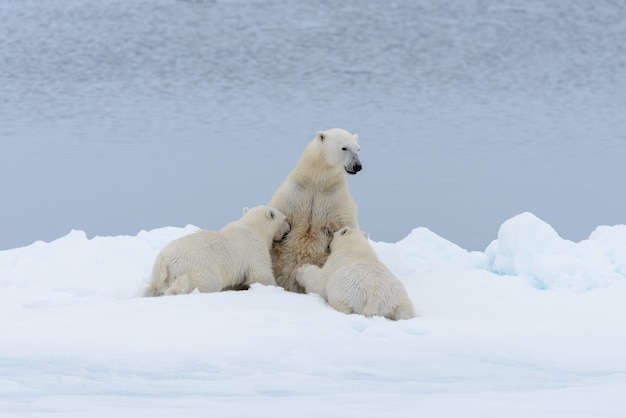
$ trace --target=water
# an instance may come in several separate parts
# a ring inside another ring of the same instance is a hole
[[[360,224],[377,241],[396,242],[421,225],[468,249],[483,250],[495,236],[501,222],[521,212],[532,211],[568,239],[583,240],[597,225],[625,223],[626,195],[623,191],[626,148],[626,6],[619,2],[587,0],[565,2],[517,1],[308,2],[286,1],[179,1],[171,0],[87,1],[5,0],[0,3],[0,167],[1,185],[0,250],[60,237],[75,228],[90,235],[136,234],[140,229],[191,224],[215,230],[239,216],[243,207],[266,203],[317,130],[341,127],[360,134],[364,171],[349,179],[359,210]]]

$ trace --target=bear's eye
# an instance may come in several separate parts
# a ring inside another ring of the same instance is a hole
[[[341,231],[341,234],[342,236],[346,234],[348,230],[346,229],[345,229]]]
[[[342,147],[343,152],[344,151],[347,151],[347,147]]]

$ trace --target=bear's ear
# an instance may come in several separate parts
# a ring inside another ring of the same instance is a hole
[[[267,215],[268,219],[273,219],[271,220],[275,219],[275,213],[273,209],[267,209]]]
[[[369,234],[367,232],[363,231],[361,231],[362,235],[368,240],[369,240]]]
[[[358,142],[359,137],[358,134],[354,134],[353,136],[356,142],[357,140]]]
[[[248,213],[250,210],[250,208],[246,207],[243,208],[243,213],[244,215]]]
[[[316,135],[317,138],[322,142],[326,139],[326,135],[322,131],[318,131]]]

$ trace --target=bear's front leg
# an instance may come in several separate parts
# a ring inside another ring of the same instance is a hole
[[[326,297],[326,283],[321,272],[321,270],[318,266],[310,264],[305,264],[297,269],[296,274],[296,281],[304,288],[306,293],[317,293],[325,299]]]
[[[251,266],[248,270],[243,285],[249,285],[253,283],[258,283],[267,286],[278,286],[274,276],[271,266],[271,261],[268,260],[267,263],[262,263],[263,267],[257,266]]]

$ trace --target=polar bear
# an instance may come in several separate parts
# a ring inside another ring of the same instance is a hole
[[[282,239],[289,231],[290,227],[284,214],[277,209],[267,206],[258,206],[252,209],[244,208],[242,218],[227,225],[219,231],[202,230],[175,240],[164,247],[157,256],[153,269],[150,282],[145,291],[146,296],[172,295],[189,293],[197,289],[201,292],[217,292],[228,289],[238,289],[245,288],[252,283],[260,283],[266,285],[276,285],[271,263],[270,250],[273,241]]]
[[[342,129],[331,129],[318,132],[302,153],[300,160],[274,194],[268,204],[285,213],[292,230],[283,241],[274,243],[272,250],[272,261],[277,284],[289,291],[304,292],[295,279],[296,269],[306,263],[322,266],[328,255],[328,246],[335,232],[345,226],[358,228],[356,204],[349,190],[346,174],[354,175],[362,169],[359,154],[358,136]]]
[[[368,241],[368,235],[362,231],[349,227],[345,227],[336,232],[330,245],[331,250],[330,255],[322,268],[314,265],[306,265],[299,268],[297,272],[297,280],[305,289],[307,293],[318,293],[327,301],[330,306],[339,311],[348,314],[355,313],[367,316],[382,316],[392,320],[409,319],[414,317],[413,305],[402,282],[380,261]]]

